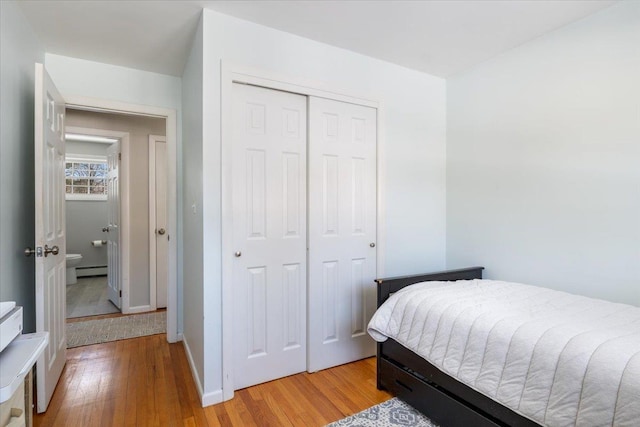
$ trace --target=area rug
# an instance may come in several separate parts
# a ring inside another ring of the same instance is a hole
[[[426,417],[418,411],[398,398],[392,398],[392,399],[374,406],[356,414],[330,424],[325,427],[341,427],[345,426],[358,427],[391,427],[400,426],[423,427],[438,427]]]
[[[67,348],[71,348],[125,339],[158,334],[166,333],[166,311],[148,313],[101,319],[67,323]]]

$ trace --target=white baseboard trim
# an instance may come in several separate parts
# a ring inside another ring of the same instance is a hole
[[[186,352],[187,357],[191,371],[201,402],[202,407],[204,407],[223,402],[223,395],[222,390],[216,390],[212,392],[206,393],[203,392],[203,388],[198,375],[187,340],[180,333],[180,337]]]
[[[103,276],[105,276],[108,274],[107,267],[98,266],[94,267],[76,267],[76,273],[77,277]]]
[[[189,364],[193,378],[197,388],[198,394],[202,402],[203,390],[192,356],[187,340],[183,338],[182,342]]]
[[[202,406],[205,407],[217,404],[223,402],[223,393],[221,389],[220,390],[216,390],[212,392],[206,393],[202,396]]]
[[[130,307],[129,308],[125,314],[134,314],[155,311],[150,305],[146,305],[142,306],[138,306]]]

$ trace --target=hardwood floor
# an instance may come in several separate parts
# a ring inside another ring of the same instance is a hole
[[[34,417],[34,427],[55,426],[114,426],[188,426],[203,427],[226,426],[322,426],[386,400],[392,396],[375,388],[375,359],[371,358],[312,374],[304,373],[237,391],[233,400],[205,408],[201,407],[182,343],[168,344],[163,334],[77,348],[69,350],[67,364],[47,412]]]

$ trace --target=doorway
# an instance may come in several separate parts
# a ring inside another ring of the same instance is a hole
[[[77,283],[67,285],[68,309],[71,317],[119,312],[126,314],[147,312],[157,309],[156,296],[162,298],[166,307],[167,287],[158,296],[155,288],[156,278],[150,276],[150,265],[155,264],[168,265],[167,252],[161,254],[166,258],[161,260],[151,259],[155,254],[155,247],[151,247],[152,234],[149,220],[151,209],[151,189],[158,185],[149,181],[150,170],[166,171],[166,165],[150,163],[149,137],[153,135],[163,138],[167,123],[164,118],[99,111],[90,111],[66,108],[66,133],[74,140],[67,142],[67,166],[71,167],[66,179],[67,209],[67,253],[81,260],[77,268]],[[75,163],[71,160],[88,156],[87,163]],[[166,268],[161,279],[166,284],[167,274]],[[167,228],[165,214],[162,228]],[[165,197],[162,212],[167,210]]]
[[[76,126],[66,126],[65,133],[65,218],[67,234],[66,245],[66,307],[67,319],[119,313],[121,305],[119,296],[120,284],[119,234],[119,171],[117,158],[121,146],[128,141],[128,133],[104,129],[87,128]],[[65,116],[74,116],[74,112],[68,109]]]

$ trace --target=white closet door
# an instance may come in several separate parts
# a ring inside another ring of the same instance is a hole
[[[232,170],[233,238],[235,255],[233,268],[234,306],[234,388],[238,389],[304,371],[306,367],[306,110],[306,97],[247,85],[233,84],[233,159]]]
[[[309,337],[308,370],[311,372],[371,356],[376,352],[374,342],[367,334],[366,327],[375,309],[376,293],[375,283],[376,271],[376,109],[320,98],[309,97],[309,104],[309,304]]]

